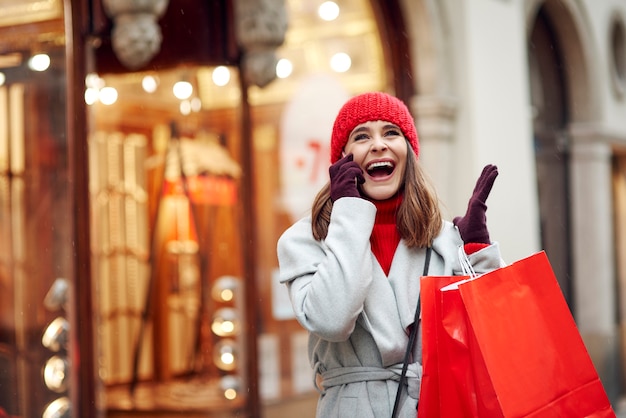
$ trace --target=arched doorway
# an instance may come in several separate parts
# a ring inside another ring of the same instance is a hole
[[[561,45],[549,16],[544,8],[540,8],[537,15],[529,37],[528,50],[531,97],[533,109],[533,127],[537,172],[537,180],[539,196],[541,238],[543,247],[548,255],[564,295],[570,306],[572,302],[570,248],[571,237],[570,230],[569,138],[566,132],[567,124],[570,118],[569,111],[563,53]]]
[[[597,128],[589,128],[600,124],[602,110],[596,89],[590,87],[599,80],[596,52],[588,43],[590,37],[589,24],[574,1],[528,1],[528,54],[530,69],[531,98],[534,112],[534,134],[540,207],[542,244],[548,255],[590,355],[611,400],[615,401],[620,389],[619,340],[616,331],[615,261],[614,256],[615,248],[611,176],[613,152],[610,139]]]

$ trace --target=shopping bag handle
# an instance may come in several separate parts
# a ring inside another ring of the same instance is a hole
[[[458,251],[458,256],[462,271],[464,276],[470,276],[468,277],[475,278],[479,276],[474,270],[472,266],[468,256],[465,252],[463,246],[459,246]]]
[[[409,359],[414,343],[420,323],[421,299],[421,293],[418,297],[414,318],[413,326],[409,335],[409,339],[405,353],[401,375],[399,384],[395,399],[394,406],[391,418],[396,418],[398,411],[399,403],[403,386],[406,379],[406,375]],[[429,267],[432,250],[429,246],[427,249],[423,273],[422,276],[427,276],[428,274]]]

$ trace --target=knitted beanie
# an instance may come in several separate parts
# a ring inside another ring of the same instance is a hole
[[[347,142],[351,132],[357,125],[370,121],[383,121],[390,122],[398,126],[410,144],[416,156],[419,156],[419,142],[413,118],[405,104],[400,100],[388,94],[380,92],[370,92],[355,96],[346,102],[340,110],[334,123],[331,140],[331,163],[338,161]]]

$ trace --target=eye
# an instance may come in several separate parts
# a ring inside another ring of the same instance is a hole
[[[359,133],[353,136],[353,141],[358,141],[368,139],[368,135],[365,133]]]
[[[389,129],[384,132],[384,136],[387,137],[403,136],[400,130],[398,129]]]

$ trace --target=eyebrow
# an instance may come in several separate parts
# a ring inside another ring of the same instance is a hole
[[[351,132],[350,136],[352,136],[357,133],[364,132],[369,132],[370,130],[370,128],[366,126],[362,126],[355,129]]]
[[[350,139],[354,134],[356,134],[362,132],[368,132],[372,129],[371,128],[367,126],[362,126],[353,130],[349,136]],[[390,123],[386,123],[382,128],[383,130],[390,129],[401,129],[396,124]]]

